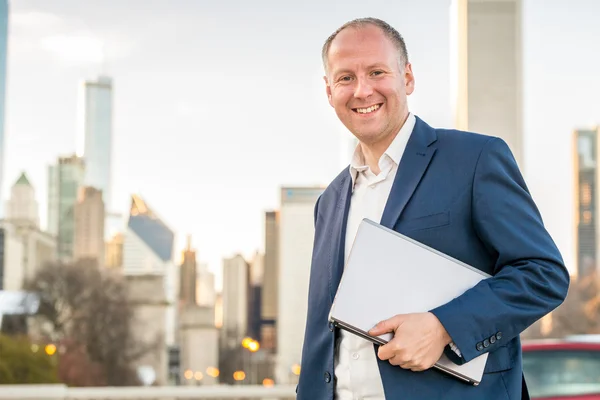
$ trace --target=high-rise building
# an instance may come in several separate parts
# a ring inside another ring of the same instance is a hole
[[[132,195],[129,219],[123,245],[123,273],[127,276],[159,276],[162,280],[168,305],[166,311],[166,345],[170,346],[175,344],[176,316],[176,305],[178,293],[178,273],[173,261],[173,250],[175,237],[174,233],[140,196]]]
[[[196,301],[199,306],[210,307],[216,307],[216,302],[215,277],[213,273],[209,271],[208,267],[206,263],[199,263],[197,270]]]
[[[106,244],[106,254],[105,259],[106,267],[109,268],[121,269],[123,265],[123,234],[119,232],[112,236],[110,240]]]
[[[56,238],[49,234],[32,225],[19,223],[15,221],[10,222],[15,226],[17,235],[19,236],[23,245],[23,259],[22,263],[24,280],[33,279],[36,273],[47,264],[55,262],[57,257],[57,245]]]
[[[68,261],[72,260],[73,254],[75,225],[75,214],[74,209],[77,202],[79,189],[82,185],[84,172],[85,169],[83,159],[74,155],[67,157],[59,157],[58,164],[49,166],[48,183],[48,232],[57,237],[57,256],[63,261]]]
[[[24,223],[28,223],[33,226],[39,227],[39,210],[38,203],[35,197],[35,190],[29,181],[25,173],[23,172],[13,186],[11,190],[11,196],[7,204],[5,216],[9,220],[20,221]]]
[[[180,305],[196,305],[197,279],[197,273],[196,252],[191,247],[191,237],[188,235],[187,242],[187,246],[183,253],[183,261],[180,268],[180,282],[179,299]]]
[[[112,129],[113,112],[112,105],[113,83],[110,77],[101,76],[96,80],[87,80],[82,83],[81,91],[80,118],[80,128],[78,142],[78,155],[84,158],[86,166],[84,181],[84,185],[99,188],[102,192],[106,213],[114,211],[111,198],[112,194],[111,176],[112,168],[112,144],[113,140]]]
[[[248,309],[248,264],[242,256],[238,254],[231,258],[224,259],[223,264],[223,280],[222,297],[223,317],[221,333],[222,344],[226,347],[231,348],[239,344],[246,334]]]
[[[188,236],[186,248],[183,252],[183,260],[180,273],[179,341],[180,363],[177,377],[187,385],[196,385],[199,381],[204,385],[217,383],[216,376],[214,372],[218,366],[218,333],[215,323],[215,315],[214,298],[198,299],[198,294],[210,295],[204,291],[206,286],[202,280],[205,265],[198,265],[196,258],[196,251],[191,248],[191,237]],[[212,291],[214,297],[214,280]],[[193,374],[191,380],[189,374]]]
[[[452,88],[455,110],[455,124],[457,128],[500,137],[505,140],[511,149],[518,163],[523,166],[522,90],[522,0],[453,0],[451,8],[452,24],[451,28],[453,51],[451,51],[453,75]]]
[[[74,208],[75,220],[74,251],[74,260],[86,259],[95,261],[99,267],[104,267],[105,253],[104,231],[105,209],[101,191],[93,187],[85,186],[81,186],[79,192],[78,198]]]
[[[262,348],[266,350],[275,351],[277,342],[276,335],[276,327],[278,310],[279,262],[279,227],[280,213],[277,211],[267,211],[265,214],[265,239],[264,272],[261,301],[262,299],[261,311],[262,329],[261,327]]]
[[[4,199],[2,191],[3,185],[4,163],[4,150],[5,106],[6,84],[7,60],[8,29],[9,9],[8,0],[0,0],[0,203]],[[0,216],[2,215],[2,211],[0,208]]]
[[[219,359],[218,332],[214,324],[215,317],[214,312],[214,307],[206,307],[195,305],[190,306],[185,306],[181,312],[179,329],[180,353],[180,361],[179,376],[184,385],[194,386],[199,384],[206,385],[212,385],[220,383],[216,373],[219,364]]]
[[[600,186],[600,174],[598,170],[598,165],[600,127],[592,129],[582,129],[574,131],[574,146],[573,150],[575,154],[575,205],[575,237],[577,260],[577,275],[581,277],[585,276],[597,269],[599,264],[598,251],[600,244],[600,196],[599,192]]]
[[[141,367],[153,370],[155,377],[154,385],[161,386],[169,385],[169,347],[173,345],[166,340],[158,340],[171,334],[167,331],[171,328],[167,322],[168,318],[168,301],[166,297],[164,282],[164,276],[153,274],[145,274],[124,275],[124,279],[127,284],[127,294],[132,306],[132,335],[138,342],[151,344],[132,363],[132,367],[136,370]]]
[[[276,379],[278,383],[293,383],[297,381],[297,377],[294,373],[296,365],[301,363],[301,354],[307,314],[309,278],[312,255],[312,248],[314,237],[314,209],[316,201],[325,189],[318,187],[282,187],[281,192],[281,204],[279,232],[279,275],[277,329],[277,348]]]
[[[256,340],[262,343],[262,331],[261,308],[262,304],[261,300],[264,274],[264,255],[259,252],[256,252],[249,265],[248,292],[248,320],[247,335]]]

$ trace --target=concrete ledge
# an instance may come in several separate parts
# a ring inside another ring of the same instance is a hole
[[[291,399],[295,398],[295,385],[277,385],[271,388],[255,385],[241,385],[237,386],[221,385],[198,387],[184,387],[180,386],[174,387],[165,386],[161,387],[106,387],[84,388],[70,388],[63,385],[0,385],[0,399],[5,400],[90,400],[94,399],[113,400],[128,400],[132,399],[143,400],[160,400],[165,399],[174,400],[193,399],[197,400],[220,399]]]

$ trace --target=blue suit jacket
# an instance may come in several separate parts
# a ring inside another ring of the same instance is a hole
[[[400,164],[380,223],[492,275],[459,297],[431,311],[437,316],[463,354],[461,360],[447,347],[446,352],[456,363],[464,363],[488,351],[489,357],[481,384],[477,388],[432,368],[422,373],[405,370],[378,359],[378,365],[387,399],[423,399],[470,400],[519,399],[528,397],[522,376],[520,332],[561,304],[567,293],[569,277],[559,251],[544,226],[540,215],[506,143],[498,138],[454,130],[434,129],[418,118]],[[326,189],[315,205],[315,236],[310,277],[308,311],[297,396],[299,400],[333,399],[334,395],[334,355],[337,330],[328,321],[328,315],[343,271],[346,223],[351,195],[351,176],[346,168]]]

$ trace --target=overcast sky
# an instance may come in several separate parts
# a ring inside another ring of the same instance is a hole
[[[416,89],[410,100],[411,110],[434,126],[451,127],[449,13],[450,0],[340,1],[301,1],[101,0],[11,0],[7,93],[4,195],[23,169],[27,172],[36,189],[44,225],[47,213],[47,166],[59,156],[75,152],[78,81],[105,73],[114,78],[114,140],[113,201],[120,212],[127,213],[129,194],[138,192],[178,234],[178,251],[184,244],[186,233],[191,233],[201,261],[208,261],[210,269],[220,274],[220,259],[239,251],[246,255],[263,247],[264,211],[279,207],[279,185],[326,185],[340,170],[342,140],[349,135],[338,121],[325,96],[319,48],[328,35],[348,19],[371,15],[388,21],[404,34],[416,79]],[[574,261],[571,135],[573,129],[600,123],[600,54],[597,50],[600,39],[600,2],[589,0],[525,0],[524,5],[524,106],[526,178],[548,226],[570,267]]]

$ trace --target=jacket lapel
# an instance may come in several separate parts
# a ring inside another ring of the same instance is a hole
[[[434,129],[417,117],[414,129],[412,133],[400,162],[396,176],[381,219],[381,224],[387,228],[392,229],[414,192],[422,178],[436,150],[432,144],[438,139]]]
[[[345,242],[347,221],[351,197],[352,181],[349,171],[343,180],[342,179],[338,193],[338,200],[334,212],[331,235],[330,266],[330,295],[332,303],[338,288],[344,268]]]

